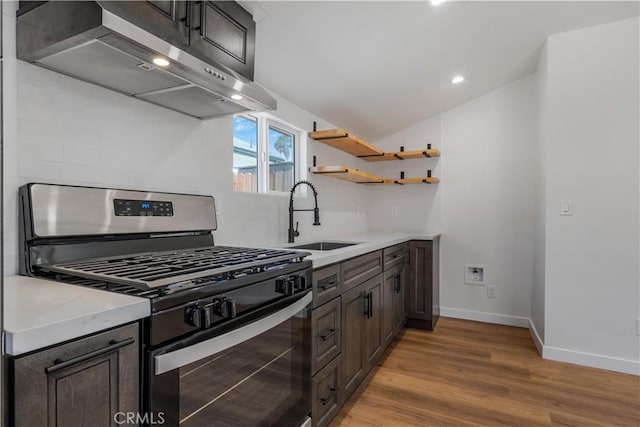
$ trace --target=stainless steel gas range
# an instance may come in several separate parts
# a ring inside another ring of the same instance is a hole
[[[212,231],[217,228],[214,199],[206,196],[41,184],[28,184],[20,188],[21,273],[79,285],[148,298],[153,314],[143,324],[143,367],[141,412],[163,419],[165,425],[204,426],[296,426],[308,421],[310,410],[310,344],[311,262],[304,260],[305,253],[294,251],[215,246]]]

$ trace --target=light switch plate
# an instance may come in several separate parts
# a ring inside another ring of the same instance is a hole
[[[564,199],[566,200],[561,200],[561,207],[560,214],[563,215],[572,215],[573,213],[573,201],[569,199]]]

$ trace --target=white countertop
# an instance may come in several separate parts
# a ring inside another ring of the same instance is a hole
[[[79,286],[22,276],[9,276],[4,278],[4,306],[5,352],[10,355],[18,355],[143,318],[150,316],[150,303],[148,299],[130,296]]]
[[[309,240],[302,239],[291,244],[284,244],[280,247],[285,247],[301,245],[320,241],[335,242],[357,242],[359,244],[329,251],[299,250],[311,253],[312,255],[304,258],[313,262],[313,268],[318,268],[364,254],[384,248],[411,240],[432,240],[440,235],[430,235],[415,233],[397,233],[369,233],[340,236],[339,238],[329,238],[325,239],[317,238]]]

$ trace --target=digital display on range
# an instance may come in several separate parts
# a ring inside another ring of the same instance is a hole
[[[164,201],[132,200],[118,199],[114,199],[114,210],[116,216],[172,216],[174,215],[172,202]]]

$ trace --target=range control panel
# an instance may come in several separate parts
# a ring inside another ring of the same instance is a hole
[[[114,210],[116,216],[172,216],[174,215],[172,202],[165,201],[137,200],[114,199]]]

